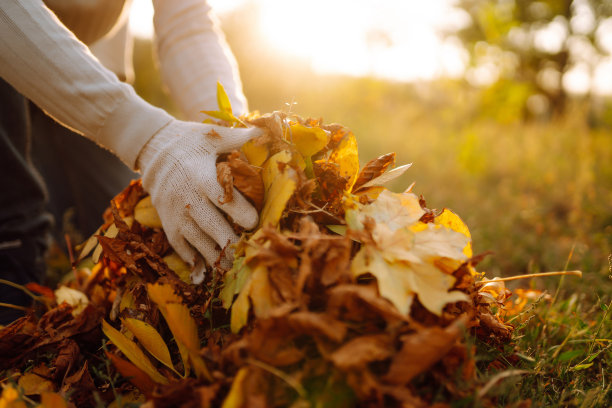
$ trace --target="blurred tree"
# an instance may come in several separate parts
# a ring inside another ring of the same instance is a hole
[[[524,96],[526,88],[531,90],[526,98],[513,98],[514,103],[522,103],[523,116],[556,116],[564,113],[569,94],[592,94],[594,83],[594,75],[599,65],[606,61],[612,51],[612,0],[548,0],[540,1],[518,0],[459,0],[457,5],[468,13],[472,22],[458,33],[471,55],[471,63],[465,77],[473,84],[492,86],[510,93],[506,86],[513,83],[521,87],[518,93]]]

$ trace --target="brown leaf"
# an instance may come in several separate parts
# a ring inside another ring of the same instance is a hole
[[[402,348],[394,357],[388,372],[383,379],[385,381],[389,383],[398,385],[405,384],[421,373],[425,371],[442,358],[449,352],[462,333],[461,327],[464,323],[464,319],[460,319],[444,329],[436,326],[422,329],[413,334],[407,335],[402,338]]]
[[[36,340],[36,325],[34,322],[34,316],[28,315],[14,321],[9,325],[0,330],[0,369],[5,369],[11,367],[24,353],[24,351],[29,349]]]
[[[394,165],[396,156],[395,152],[391,152],[369,161],[363,168],[359,174],[355,183],[352,188],[352,192],[357,192],[362,185],[379,176],[385,172],[390,166]]]
[[[142,187],[141,179],[130,181],[130,185],[123,190],[123,191],[113,198],[112,202],[113,201],[119,211],[120,216],[124,217],[132,215],[134,208],[139,201],[147,195],[147,194]]]
[[[378,317],[382,318],[389,323],[399,323],[407,320],[406,316],[398,312],[396,308],[387,300],[379,296],[375,285],[352,285],[341,285],[331,289],[329,293],[328,309],[333,312],[335,316],[342,316],[342,319],[358,321],[371,321]]]
[[[213,408],[213,402],[217,396],[221,387],[221,383],[216,383],[209,386],[204,386],[198,387],[196,391],[199,398],[199,408]]]
[[[70,395],[70,400],[78,407],[95,406],[95,401],[92,393],[97,390],[88,369],[88,363],[86,360],[82,368],[74,374],[64,379],[61,390],[64,395]]]
[[[252,202],[258,211],[261,211],[264,203],[264,196],[265,190],[260,168],[251,165],[246,161],[241,158],[239,152],[234,152],[228,156],[228,163],[231,170],[231,176],[233,180],[233,186]]]
[[[326,212],[331,214],[339,218],[343,218],[344,212],[344,208],[342,202],[344,192],[348,185],[348,177],[343,177],[340,172],[341,170],[336,163],[328,162],[320,160],[313,163],[313,168],[319,187],[319,196],[313,202],[320,208],[325,207]],[[318,216],[322,217],[326,214],[323,213]],[[313,214],[318,221],[317,214]]]
[[[304,352],[297,347],[293,341],[296,334],[290,327],[286,318],[269,318],[265,319],[259,319],[255,327],[246,340],[246,346],[248,350],[255,359],[274,366],[284,366],[293,364],[301,361],[304,357]]]
[[[217,180],[224,190],[224,194],[223,198],[219,198],[219,204],[225,204],[233,201],[233,194],[234,180],[232,176],[231,168],[228,162],[219,162],[217,165]]]
[[[68,374],[77,362],[80,355],[80,348],[76,342],[68,338],[66,338],[57,345],[58,353],[54,363],[56,369],[54,374],[55,378],[60,378],[66,374]]]
[[[331,359],[335,366],[344,371],[353,370],[359,370],[364,368],[368,364],[375,361],[381,361],[387,359],[394,353],[393,340],[389,334],[375,334],[357,337],[342,346],[331,355]]]
[[[323,336],[335,342],[341,342],[345,337],[347,330],[347,326],[342,322],[333,318],[327,314],[303,311],[290,314],[287,318],[289,326],[294,332],[301,334],[306,334],[310,336]]]
[[[54,385],[51,381],[52,377],[50,370],[44,363],[41,363],[28,372],[24,374],[19,378],[18,383],[19,387],[22,388],[25,395],[39,395],[45,392],[55,392]]]

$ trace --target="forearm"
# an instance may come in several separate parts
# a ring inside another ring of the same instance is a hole
[[[217,81],[221,82],[229,96],[235,114],[247,113],[248,108],[243,92],[236,61],[221,31],[217,20],[205,0],[153,0],[155,11],[154,19],[156,35],[156,42],[162,75],[173,97],[178,103],[180,108],[189,120],[201,121],[203,117],[200,110],[213,110],[217,109],[216,94]]]
[[[162,110],[153,107],[137,96],[131,86],[120,82],[113,73],[103,67],[80,41],[65,28],[40,0],[18,0],[0,3],[0,75],[15,88],[60,122],[100,144],[114,151],[127,164],[134,168],[137,156],[142,147],[156,131],[170,121],[171,117]]]

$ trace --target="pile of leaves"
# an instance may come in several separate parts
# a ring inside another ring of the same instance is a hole
[[[332,407],[369,406],[439,407],[474,394],[481,385],[476,377],[475,343],[497,348],[509,341],[513,329],[496,312],[510,294],[502,285],[487,281],[474,269],[483,256],[473,254],[468,227],[450,210],[433,211],[409,189],[397,194],[383,187],[410,166],[394,167],[394,153],[370,161],[360,170],[355,136],[345,126],[279,113],[235,118],[221,89],[218,112],[207,112],[225,126],[256,126],[266,129],[265,134],[218,160],[218,179],[226,191],[220,202],[232,201],[236,188],[260,211],[259,226],[252,231],[240,231],[240,242],[222,250],[234,252],[234,263],[228,269],[221,260],[196,274],[170,247],[155,209],[139,181],[134,182],[112,201],[98,232],[80,247],[73,271],[56,291],[33,284],[26,288],[37,301],[26,315],[0,331],[0,362],[4,387],[0,403],[2,407],[125,406],[130,403],[159,407]],[[483,397],[483,405],[495,403]]]

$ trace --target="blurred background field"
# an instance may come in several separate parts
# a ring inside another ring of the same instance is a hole
[[[490,277],[577,268],[584,272],[583,280],[567,280],[566,290],[590,288],[585,295],[608,297],[611,292],[612,216],[612,118],[610,49],[612,40],[612,21],[608,2],[568,1],[527,2],[515,1],[481,1],[449,2],[461,22],[439,35],[442,53],[452,44],[462,66],[442,61],[443,69],[428,75],[427,66],[414,72],[411,79],[386,74],[373,65],[362,72],[349,68],[352,61],[344,49],[328,49],[315,41],[322,36],[333,43],[333,34],[352,24],[350,6],[343,15],[322,18],[327,10],[303,3],[303,10],[279,4],[278,17],[288,38],[284,49],[273,43],[257,18],[269,2],[243,1],[234,7],[225,7],[220,14],[223,28],[239,63],[242,78],[250,109],[263,113],[282,110],[344,124],[353,130],[357,138],[361,163],[391,151],[397,152],[397,164],[413,163],[413,167],[392,188],[401,191],[416,181],[413,191],[424,196],[430,209],[448,207],[459,213],[471,229],[476,252],[494,251],[479,267]],[[135,43],[136,90],[151,102],[179,115],[163,90],[155,62],[151,38],[139,37]],[[388,58],[379,49],[397,44],[397,35],[382,25],[379,31],[369,32],[371,58]],[[405,48],[399,60],[388,59],[387,64],[396,64],[392,73],[420,64],[424,48]],[[348,69],[323,68],[316,60],[317,46],[328,59],[345,59]],[[292,30],[310,26],[314,51],[288,52],[309,43],[307,34],[292,38]],[[553,288],[559,281],[534,281],[533,286]],[[417,2],[410,2],[415,13],[409,21],[419,21]],[[515,41],[519,35],[532,41],[531,45]]]

